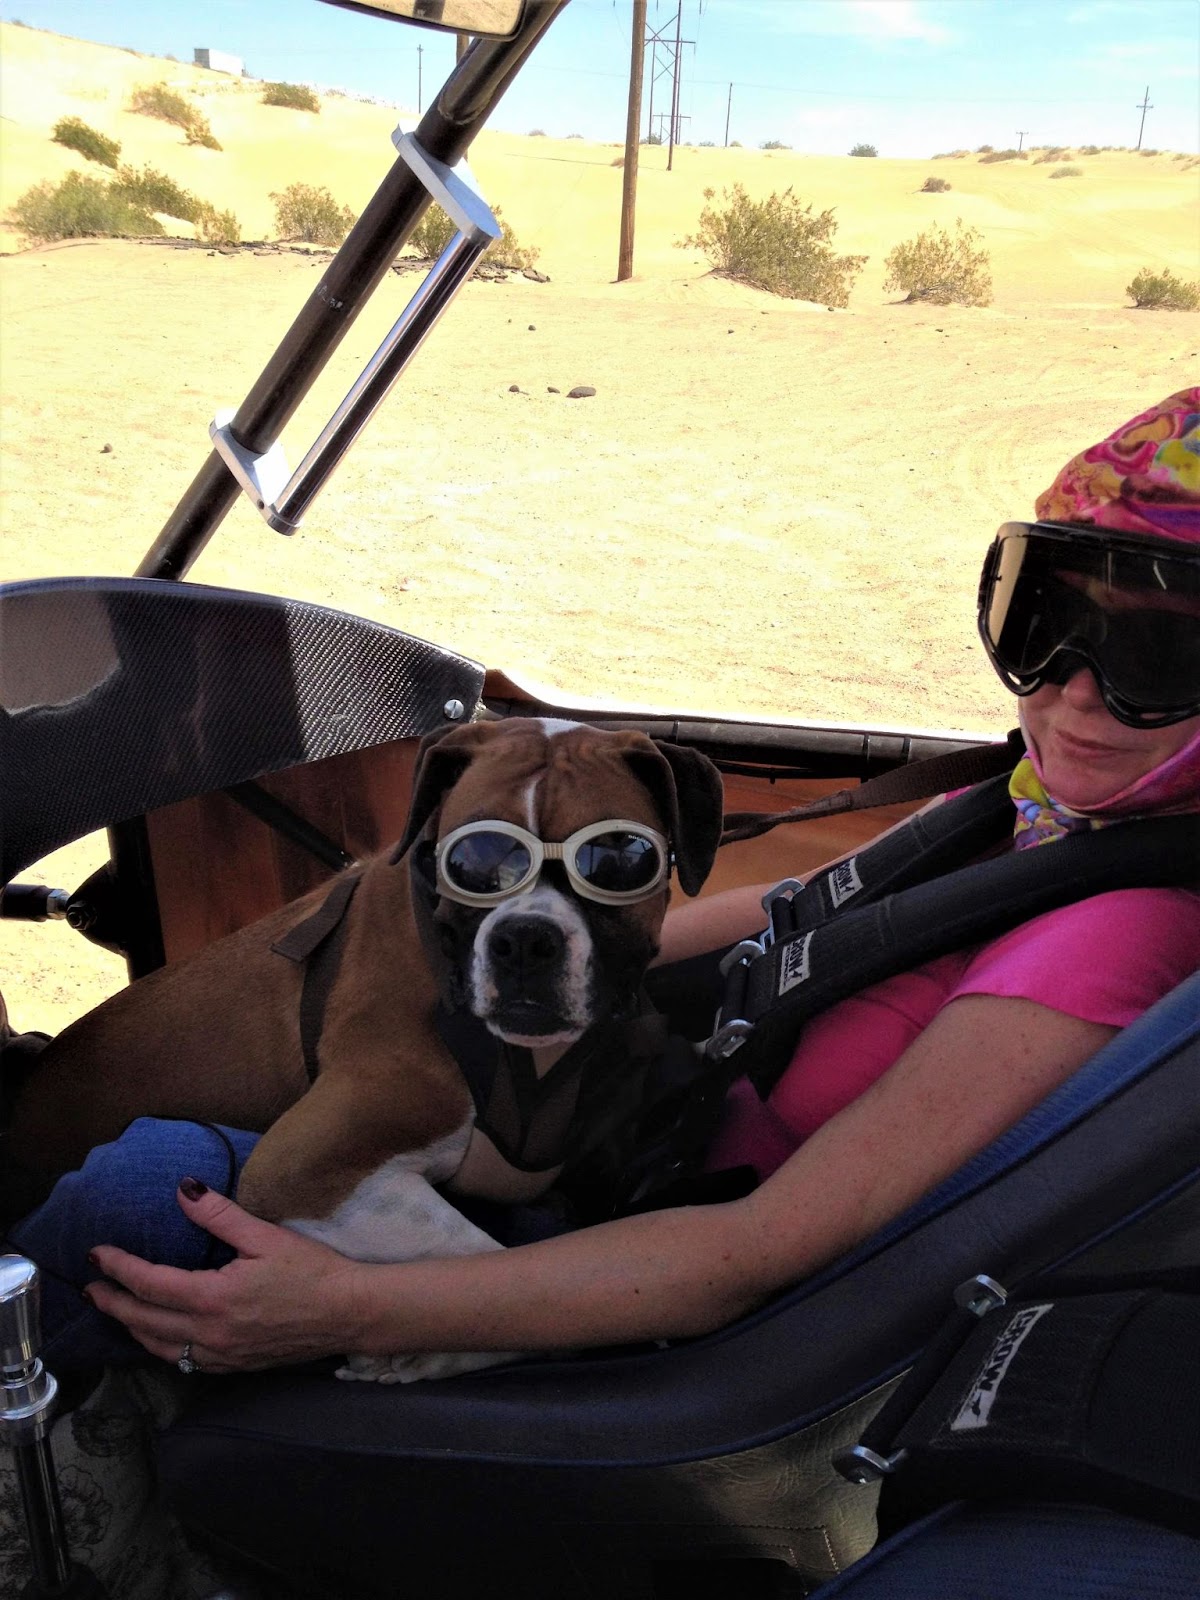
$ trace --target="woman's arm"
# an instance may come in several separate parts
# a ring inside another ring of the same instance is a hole
[[[96,1265],[125,1289],[98,1283],[88,1290],[98,1308],[118,1317],[153,1353],[173,1361],[187,1340],[209,1370],[250,1368],[350,1351],[381,1354],[435,1350],[535,1350],[699,1334],[720,1326],[839,1255],[894,1217],[1037,1103],[1116,1032],[1024,1000],[971,995],[952,1001],[886,1075],[811,1137],[757,1192],[730,1204],[649,1213],[492,1255],[391,1266],[354,1264],[298,1236],[259,1221],[212,1193],[182,1204],[190,1217],[240,1249],[239,1259],[217,1272],[190,1273],[151,1265],[108,1246],[95,1250]]]

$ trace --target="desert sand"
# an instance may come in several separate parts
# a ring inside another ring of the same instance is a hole
[[[551,280],[470,283],[292,540],[272,533],[243,501],[192,569],[196,581],[281,593],[355,610],[562,692],[666,709],[996,732],[1010,725],[1013,707],[974,637],[974,597],[981,555],[999,520],[1024,516],[1067,456],[1200,373],[1200,315],[1134,311],[1123,290],[1141,266],[1199,276],[1200,169],[1168,154],[1076,156],[1082,177],[1050,182],[1051,164],[869,160],[719,149],[642,150],[634,280],[615,284],[621,178],[619,146],[484,133],[471,151],[471,170]],[[2,232],[3,578],[132,572],[206,454],[213,413],[241,399],[322,272],[320,253],[218,252],[161,242],[75,241],[36,250],[11,228]],[[122,162],[153,166],[240,219],[245,240],[273,238],[272,192],[304,180],[360,210],[393,158],[389,134],[412,113],[327,96],[319,116],[261,105],[259,84],[5,24],[0,27],[0,214],[35,181],[103,171],[49,139],[58,117],[74,114],[122,143]],[[678,241],[695,228],[705,193],[739,181],[755,196],[792,186],[807,203],[838,209],[838,249],[870,256],[845,311],[786,301],[720,278]],[[0,928],[0,974],[18,1025],[56,1029],[123,981],[121,964],[60,926]],[[890,303],[882,288],[886,251],[923,228],[959,218],[979,229],[991,254],[995,301],[985,309]],[[390,275],[283,437],[290,462],[298,461],[407,300],[417,279]],[[159,79],[198,100],[224,150],[188,148],[179,129],[126,110],[132,88]],[[73,887],[99,859],[101,842],[87,841],[42,864],[41,875]],[[930,173],[952,182],[946,195],[919,192]],[[591,399],[565,398],[577,383],[596,387]]]

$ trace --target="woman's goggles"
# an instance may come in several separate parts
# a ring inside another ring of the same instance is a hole
[[[436,845],[437,890],[445,897],[470,905],[491,905],[535,887],[545,861],[561,861],[571,885],[582,897],[605,904],[628,904],[648,897],[658,890],[669,874],[668,842],[659,832],[640,823],[614,818],[590,824],[559,843],[546,843],[520,826],[503,821],[480,820],[455,829]]]
[[[986,560],[979,589],[978,626],[986,650],[1001,679],[1018,695],[1028,695],[1047,683],[1064,683],[1083,665],[1093,672],[1106,706],[1116,719],[1129,726],[1165,726],[1200,713],[1200,548],[1192,550],[1172,541],[1129,537],[1065,524],[1008,522],[1001,527]]]

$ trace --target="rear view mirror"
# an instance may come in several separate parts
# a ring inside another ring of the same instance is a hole
[[[508,39],[517,33],[526,0],[324,0],[324,3],[338,5],[348,9],[471,36]]]

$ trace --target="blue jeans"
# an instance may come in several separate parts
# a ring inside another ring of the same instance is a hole
[[[186,1219],[175,1200],[178,1182],[189,1174],[221,1193],[234,1195],[241,1169],[257,1141],[256,1134],[189,1121],[143,1118],[134,1121],[117,1141],[93,1149],[80,1169],[61,1178],[44,1204],[10,1230],[4,1247],[26,1255],[41,1268],[42,1356],[50,1372],[65,1375],[109,1363],[146,1359],[146,1352],[118,1323],[96,1311],[79,1291],[99,1274],[86,1257],[97,1244],[112,1244],[152,1261],[189,1269],[221,1267],[235,1252]]]

